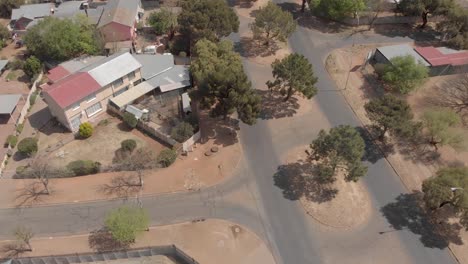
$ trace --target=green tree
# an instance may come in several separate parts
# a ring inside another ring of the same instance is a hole
[[[222,41],[219,43],[214,43],[207,40],[201,40],[195,45],[194,52],[195,58],[191,66],[193,76],[195,81],[199,88],[202,99],[202,103],[207,107],[212,108],[211,112],[212,116],[224,116],[225,118],[235,112],[237,112],[239,119],[245,123],[250,125],[255,123],[260,111],[261,99],[251,87],[251,84],[244,72],[241,60],[239,54],[234,52],[232,42],[228,41]]]
[[[194,132],[194,129],[191,124],[190,124],[186,122],[181,122],[175,126],[171,131],[171,137],[177,141],[181,143],[184,142],[192,136],[193,136]]]
[[[389,131],[397,136],[410,137],[416,135],[419,130],[419,124],[414,122],[413,121],[413,114],[409,105],[403,100],[399,99],[392,95],[384,95],[383,97],[374,99],[366,103],[364,106],[367,116],[372,122],[379,132],[379,140],[383,140],[387,131]]]
[[[286,42],[288,37],[295,31],[297,22],[293,18],[292,14],[287,11],[283,11],[279,6],[272,2],[268,2],[266,6],[259,8],[255,15],[255,20],[250,26],[254,36],[256,38],[265,40],[264,45],[269,46],[272,41],[277,41]]]
[[[29,156],[37,152],[38,150],[38,148],[37,139],[35,138],[28,137],[21,140],[18,145],[18,151],[21,153]]]
[[[101,51],[101,43],[95,29],[87,19],[86,17],[78,16],[72,19],[61,19],[53,17],[47,17],[39,21],[38,24],[29,29],[24,37],[25,43],[30,53],[43,61],[48,60],[53,60],[62,61],[80,56],[84,54],[94,55]]]
[[[132,207],[122,206],[111,212],[107,216],[105,220],[105,225],[115,240],[123,244],[129,244],[135,242],[137,235],[148,229],[149,222],[149,218],[147,213],[144,209]]]
[[[121,142],[121,149],[125,151],[127,151],[131,153],[137,146],[137,144],[135,140],[133,139],[126,139]]]
[[[147,19],[148,24],[152,26],[156,33],[156,34],[161,35],[168,33],[170,39],[175,33],[175,31],[178,24],[177,17],[175,13],[170,10],[166,8],[162,8],[158,11],[154,12],[153,11]]]
[[[424,196],[425,205],[430,209],[434,211],[447,204],[452,205],[456,211],[457,215],[461,217],[460,223],[468,230],[468,167],[448,167],[439,169],[434,177],[427,179],[423,182],[422,189]]]
[[[463,134],[455,127],[460,124],[460,117],[456,113],[451,110],[447,109],[432,109],[425,112],[424,113],[422,118],[424,126],[426,130],[428,138],[428,143],[434,147],[437,152],[439,145],[448,145],[458,150],[462,150],[465,149],[464,140]]]
[[[341,125],[331,129],[328,133],[323,130],[320,131],[318,137],[314,140],[310,146],[312,151],[311,154],[311,158],[320,162],[319,168],[319,176],[326,182],[330,182],[334,180],[336,169],[340,168],[346,171],[346,179],[351,181],[356,181],[367,173],[367,167],[363,166],[361,160],[363,158],[365,151],[365,142],[357,130],[351,126],[345,125]]]
[[[366,2],[363,0],[309,0],[309,5],[314,9],[330,18],[335,19],[342,19],[348,16],[358,16],[360,12],[366,9]]]
[[[26,59],[23,69],[26,75],[31,79],[32,79],[38,74],[39,74],[42,68],[41,62],[34,56],[32,56],[27,59]]]
[[[164,168],[168,167],[175,162],[175,161],[177,157],[177,153],[175,150],[171,149],[164,149],[164,150],[160,152],[157,158],[157,162]]]
[[[281,60],[276,59],[272,64],[274,81],[267,81],[267,85],[269,89],[278,91],[285,96],[285,102],[295,93],[299,93],[309,99],[316,95],[317,89],[315,86],[317,79],[314,75],[313,68],[306,58],[302,55],[294,53],[289,55]]]
[[[424,28],[429,20],[427,18],[429,14],[436,15],[446,15],[449,11],[451,9],[455,7],[454,0],[401,0],[398,4],[398,8],[403,14],[408,15],[417,15],[421,16],[423,20],[423,24],[420,27]]]
[[[0,41],[5,41],[11,37],[11,34],[7,27],[3,26],[5,25],[0,24]],[[1,46],[0,49],[2,48]]]
[[[138,122],[138,121],[135,116],[132,113],[126,112],[123,115],[123,121],[131,128],[135,128]]]
[[[382,79],[393,89],[398,91],[403,94],[406,94],[414,89],[424,81],[424,79],[428,77],[428,68],[422,64],[416,62],[414,58],[409,55],[407,56],[401,56],[395,57],[390,60],[390,64],[385,65],[383,70]]]
[[[83,122],[85,123],[80,124],[79,129],[79,135],[83,138],[89,138],[93,133],[94,129],[92,125],[88,122]]]
[[[222,37],[226,37],[230,34],[238,31],[239,25],[239,21],[238,17],[232,9],[228,5],[226,1],[222,0],[183,0],[181,4],[182,8],[182,11],[178,18],[181,33],[189,37],[193,44],[198,40],[204,38],[214,41],[219,41]]]
[[[468,49],[468,10],[464,8],[458,6],[455,8],[451,8],[443,20],[437,24],[437,30],[443,33],[443,40],[447,41],[448,45],[458,49]]]
[[[19,6],[24,4],[24,0],[0,0],[0,16],[4,18],[10,18],[12,10],[13,9],[18,8]]]

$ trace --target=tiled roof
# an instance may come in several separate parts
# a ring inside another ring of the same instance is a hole
[[[52,97],[60,107],[65,108],[77,102],[99,90],[102,86],[97,82],[95,81],[91,75],[85,72],[79,72],[62,79],[46,88],[45,89],[44,92],[50,95],[51,99]]]
[[[448,53],[444,53],[439,49],[432,47],[419,47],[414,49],[432,65],[430,66],[450,65],[455,66],[468,64],[468,51],[452,52]]]

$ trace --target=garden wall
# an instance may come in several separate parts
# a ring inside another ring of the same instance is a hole
[[[197,132],[190,138],[183,143],[182,144],[182,148],[184,152],[186,152],[193,151],[193,150],[192,146],[196,143],[195,142],[199,141],[201,137],[201,133],[200,130]]]
[[[21,109],[20,115],[17,121],[16,125],[23,123],[24,120],[28,112],[28,110],[31,106],[30,99],[33,94],[37,91],[38,82],[42,79],[42,72],[36,79],[32,85],[30,89],[29,93],[25,101],[25,103],[22,110]]]

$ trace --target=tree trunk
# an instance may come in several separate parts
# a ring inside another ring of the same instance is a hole
[[[50,193],[48,186],[49,183],[48,180],[44,179],[41,179],[41,183],[43,184],[44,189],[43,194],[49,195]]]
[[[139,181],[138,186],[142,187],[143,186],[143,182],[141,170],[137,170],[139,171],[137,172]]]
[[[28,240],[25,244],[27,245],[27,247],[26,251],[32,252],[33,250],[31,245],[29,241]]]
[[[421,28],[425,28],[426,25],[428,21],[427,16],[428,16],[428,12],[427,11],[423,11],[425,12],[422,12],[421,17],[422,15],[423,25],[422,23]]]
[[[266,39],[265,37],[266,40],[264,44],[265,46],[269,46],[270,42],[270,32],[267,32],[266,35]]]
[[[387,132],[388,128],[384,126],[382,130],[382,131],[378,137],[379,141],[383,142],[382,141],[384,140],[386,132]]]
[[[287,94],[284,100],[285,102],[289,100],[293,93],[293,88],[291,87],[289,87],[287,93]]]
[[[305,11],[306,0],[302,0],[301,12],[304,13]]]
[[[438,150],[438,144],[441,142],[436,141],[434,137],[432,136],[429,142],[435,149],[436,153]]]

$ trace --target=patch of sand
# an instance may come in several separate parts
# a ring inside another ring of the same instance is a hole
[[[341,172],[336,177],[336,181],[325,188],[338,191],[333,198],[320,201],[315,201],[309,198],[307,193],[301,196],[299,199],[303,207],[309,215],[319,222],[329,227],[349,229],[357,227],[364,224],[369,220],[372,210],[370,197],[366,188],[362,181],[354,182],[346,182]],[[298,163],[303,165],[307,163],[306,147],[301,146],[293,149],[288,153],[284,159],[286,164]],[[316,193],[319,188],[313,188]]]
[[[240,263],[247,264],[275,264],[274,258],[268,248],[258,236],[247,229],[230,222],[212,219],[206,221],[194,223],[186,223],[164,226],[151,227],[149,232],[145,232],[139,236],[131,247],[136,248],[155,246],[175,245],[191,257],[200,263],[209,264],[216,264],[220,263],[229,264],[236,264]],[[93,252],[96,248],[91,248],[89,244],[89,234],[72,236],[32,238],[31,243],[34,251],[21,255],[21,257],[42,256],[58,255]],[[0,246],[3,247],[12,241],[1,241]],[[1,252],[3,258],[4,252]]]

